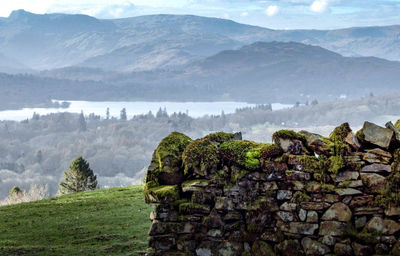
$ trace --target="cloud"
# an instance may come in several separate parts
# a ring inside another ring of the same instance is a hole
[[[250,14],[246,11],[244,12],[243,12],[239,15],[242,17],[246,17]]]
[[[324,13],[330,10],[329,7],[330,0],[316,0],[311,4],[310,9],[313,12],[320,13]]]
[[[265,11],[266,15],[271,17],[272,16],[276,16],[274,15],[278,14],[279,10],[279,7],[275,5],[270,5]]]

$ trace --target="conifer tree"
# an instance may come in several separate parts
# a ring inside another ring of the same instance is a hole
[[[97,178],[89,167],[89,163],[80,156],[72,162],[69,168],[68,172],[64,173],[65,182],[61,182],[59,185],[60,188],[59,193],[62,194],[66,194],[70,193],[81,192],[89,190],[94,190],[98,188]]]

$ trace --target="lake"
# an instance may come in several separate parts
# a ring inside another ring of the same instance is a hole
[[[105,118],[107,108],[109,108],[110,116],[119,118],[121,109],[125,108],[129,119],[136,115],[145,114],[150,111],[155,115],[159,109],[166,109],[168,114],[177,113],[188,113],[189,116],[194,117],[201,117],[205,115],[219,115],[223,110],[225,114],[234,113],[237,108],[254,107],[257,105],[243,102],[149,102],[145,101],[129,102],[117,102],[111,101],[107,102],[87,101],[66,101],[70,103],[69,108],[25,108],[18,110],[10,110],[0,111],[0,120],[9,120],[20,121],[32,117],[33,113],[44,115],[52,113],[62,112],[81,113],[82,110],[86,116],[87,114],[93,113],[102,117]],[[292,107],[294,105],[275,103],[272,104],[272,109],[275,110]],[[55,100],[52,102],[64,102],[60,100]]]

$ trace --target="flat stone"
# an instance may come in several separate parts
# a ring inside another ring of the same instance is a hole
[[[280,200],[289,200],[291,199],[293,195],[292,191],[288,190],[278,190],[277,195],[277,199]]]
[[[305,210],[316,210],[316,211],[325,209],[329,207],[331,205],[325,202],[301,202],[301,208]]]
[[[318,224],[305,223],[301,222],[291,222],[289,228],[289,232],[291,233],[305,235],[313,235],[318,228]]]
[[[323,220],[335,220],[339,221],[346,222],[350,221],[352,217],[352,212],[349,207],[345,204],[341,202],[339,202],[334,204],[323,214],[322,219]]]
[[[364,194],[360,191],[352,188],[344,188],[342,189],[336,189],[335,191],[338,195],[343,196],[352,195],[350,196]]]
[[[330,248],[325,245],[317,241],[311,239],[311,238],[306,237],[302,239],[301,243],[303,247],[304,251],[306,255],[314,256],[318,256],[320,255],[322,256],[327,254],[330,253]]]
[[[373,215],[383,213],[383,209],[379,207],[358,207],[354,209],[354,215]]]
[[[290,203],[286,202],[284,203],[280,206],[280,210],[285,211],[295,211],[297,208],[297,204],[293,203]]]
[[[390,158],[384,157],[380,155],[373,154],[373,153],[368,152],[366,153],[362,153],[362,159],[367,162],[372,164],[375,163],[388,164],[390,162]]]
[[[306,222],[311,223],[318,223],[318,213],[315,211],[308,211],[307,213],[307,217]]]
[[[372,192],[378,192],[383,188],[385,187],[386,181],[385,177],[375,173],[362,173],[361,176],[361,178],[365,186],[367,186],[370,190]]]
[[[362,180],[352,180],[350,181],[345,181],[338,184],[338,187],[341,188],[358,188],[363,186],[363,184]]]
[[[346,232],[347,224],[343,222],[333,221],[323,221],[320,226],[319,233],[320,236],[328,235],[333,236],[340,236],[344,234]]]
[[[392,171],[391,167],[390,165],[382,164],[373,164],[365,166],[361,169],[361,172],[368,173],[391,173]]]
[[[209,185],[209,181],[207,180],[192,180],[190,181],[186,181],[181,184],[182,190],[184,192],[188,192],[203,191],[203,189]]]
[[[339,182],[353,180],[357,180],[359,177],[359,172],[357,171],[353,171],[348,170],[340,172],[336,175],[335,180],[337,182]]]
[[[292,222],[295,218],[293,213],[291,212],[284,211],[281,211],[277,212],[277,214],[282,221],[287,222]]]
[[[370,195],[367,195],[363,196],[359,196],[353,197],[353,198],[350,202],[349,206],[353,208],[355,207],[359,207],[367,205],[370,203],[374,201],[374,196]]]
[[[362,129],[361,128],[360,134],[361,138],[359,137],[357,138],[362,140],[386,149],[388,148],[392,139],[393,135],[394,134],[392,130],[385,128],[383,128],[375,124],[369,122],[365,122]]]

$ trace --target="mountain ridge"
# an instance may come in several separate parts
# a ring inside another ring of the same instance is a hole
[[[230,20],[189,15],[149,15],[118,19],[98,19],[86,15],[52,14],[39,15],[20,10],[14,12],[7,18],[0,20],[0,46],[4,53],[32,69],[42,70],[74,66],[91,67],[120,72],[126,72],[164,68],[174,68],[215,54],[224,50],[237,49],[245,45],[260,41],[292,41],[315,45],[334,51],[346,56],[372,56],[394,60],[400,60],[400,46],[399,41],[400,25],[374,27],[348,28],[336,30],[277,30],[238,23]]]

